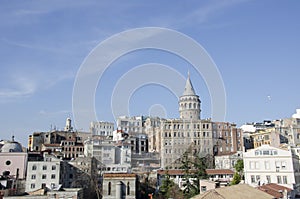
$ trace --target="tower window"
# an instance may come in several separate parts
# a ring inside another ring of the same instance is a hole
[[[127,195],[130,195],[130,183],[128,181],[127,186]]]
[[[109,182],[108,185],[108,195],[111,195],[111,182]]]

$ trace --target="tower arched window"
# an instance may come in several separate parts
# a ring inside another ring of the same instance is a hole
[[[111,182],[109,182],[108,185],[108,195],[111,195]]]
[[[196,103],[194,103],[194,108],[196,108]]]
[[[189,108],[192,108],[192,104],[190,102],[189,104]]]
[[[130,182],[128,182],[127,185],[127,195],[130,195]]]

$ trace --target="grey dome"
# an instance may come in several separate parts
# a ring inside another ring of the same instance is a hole
[[[17,142],[11,141],[10,141],[6,143],[2,146],[1,151],[2,152],[23,152],[21,144]]]

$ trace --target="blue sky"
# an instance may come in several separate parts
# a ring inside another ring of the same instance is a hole
[[[29,134],[35,131],[48,131],[52,125],[63,129],[66,117],[72,117],[72,91],[77,72],[86,57],[100,42],[115,34],[129,29],[153,26],[176,30],[194,39],[205,48],[219,69],[225,86],[227,99],[227,111],[226,120],[240,125],[247,122],[290,117],[300,105],[299,100],[300,48],[300,22],[300,1],[257,1],[253,0],[245,1],[236,0],[222,1],[192,1],[175,3],[170,1],[84,1],[62,0],[22,1],[2,0],[0,8],[0,107],[1,112],[0,139],[9,139],[14,134],[18,140],[25,144]],[[156,50],[145,50],[141,52],[134,52],[120,58],[105,71],[97,88],[95,98],[95,104],[98,120],[114,121],[111,111],[111,97],[113,88],[121,77],[137,65],[153,62],[168,65],[186,77],[189,69],[194,87],[202,102],[202,118],[210,118],[211,110],[210,95],[203,79],[186,61],[169,53]],[[177,97],[166,88],[154,84],[142,86],[134,92],[129,100],[130,115],[146,115],[164,112],[169,118],[178,118]],[[86,130],[89,124],[77,128]]]

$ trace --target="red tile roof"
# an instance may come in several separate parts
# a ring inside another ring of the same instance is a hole
[[[128,173],[104,173],[103,176],[104,178],[119,177],[136,177],[136,174]]]
[[[185,171],[180,169],[172,169],[168,170],[158,170],[157,173],[161,175],[164,175],[168,173],[170,175],[184,175]],[[190,173],[193,173],[197,170],[189,170]]]
[[[46,147],[60,147],[60,144],[42,144]]]
[[[263,185],[259,187],[256,188],[267,193],[275,197],[276,198],[282,198],[283,196],[283,194],[281,194],[285,191],[283,190],[287,190],[287,192],[289,192],[293,190],[289,188],[277,184],[272,183],[264,185]]]
[[[224,174],[232,174],[233,176],[234,172],[234,171],[229,169],[206,169],[207,174],[209,175]]]
[[[208,175],[225,174],[231,174],[233,175],[234,173],[235,172],[229,169],[206,169],[206,171]],[[186,171],[179,169],[171,169],[169,170],[158,170],[157,173],[161,175],[164,175],[168,173],[170,175],[184,175],[184,172]],[[190,173],[194,173],[197,171],[195,170],[190,170]]]

